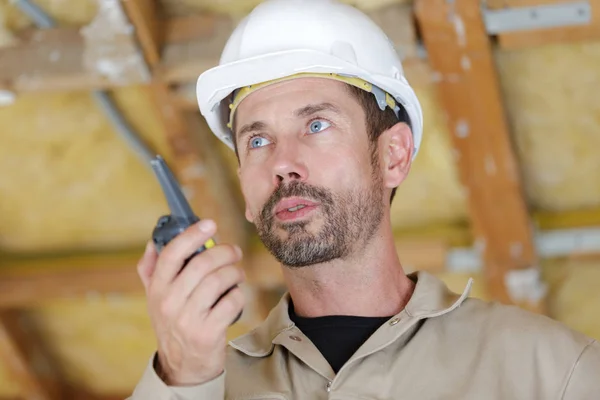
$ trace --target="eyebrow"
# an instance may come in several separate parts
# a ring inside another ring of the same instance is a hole
[[[239,140],[245,136],[246,135],[254,131],[264,130],[267,126],[265,122],[259,121],[255,121],[255,122],[248,124],[244,125],[239,131],[237,134],[237,139]]]
[[[329,111],[340,115],[340,109],[336,106],[330,103],[324,102],[326,103],[313,104],[305,106],[294,111],[294,116],[301,118],[305,118],[320,112],[325,111]],[[259,121],[255,121],[251,123],[244,125],[237,133],[237,140],[241,140],[245,136],[252,132],[256,131],[265,130],[267,126],[266,122]]]
[[[316,113],[324,111],[330,111],[339,114],[340,112],[338,107],[330,103],[324,102],[326,103],[321,103],[312,105],[308,105],[297,110],[293,113],[298,117],[307,117]]]

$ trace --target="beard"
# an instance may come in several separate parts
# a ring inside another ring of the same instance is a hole
[[[334,193],[328,189],[311,185],[300,181],[293,181],[287,184],[281,184],[266,202],[255,221],[259,237],[267,248],[279,262],[288,267],[303,267],[338,259],[347,259],[357,247],[366,245],[377,230],[383,218],[383,186],[381,174],[374,168],[372,184],[367,187],[355,187],[340,193]],[[275,220],[274,208],[281,199],[293,196],[301,197],[317,203],[322,222],[319,229],[313,233],[308,229],[313,219],[288,223],[282,223]]]

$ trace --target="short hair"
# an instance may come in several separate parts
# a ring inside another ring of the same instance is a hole
[[[374,162],[377,155],[377,142],[381,134],[395,125],[400,122],[404,122],[410,126],[409,117],[404,107],[398,103],[400,109],[397,116],[391,108],[387,107],[383,110],[381,110],[373,94],[357,87],[351,85],[347,85],[348,89],[353,97],[359,102],[365,114],[365,120],[371,147],[371,154]],[[391,193],[390,204],[391,204],[395,196],[397,188],[393,188]]]

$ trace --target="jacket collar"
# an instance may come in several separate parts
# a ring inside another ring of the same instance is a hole
[[[415,289],[408,303],[403,311],[410,317],[420,319],[437,317],[447,313],[460,306],[469,295],[473,280],[469,280],[461,295],[450,291],[444,282],[428,272],[422,271],[407,275],[416,282]],[[273,350],[277,337],[295,326],[294,322],[290,319],[288,311],[291,299],[289,292],[286,292],[275,307],[271,311],[263,323],[251,331],[229,342],[232,347],[250,356],[261,357],[269,355]]]

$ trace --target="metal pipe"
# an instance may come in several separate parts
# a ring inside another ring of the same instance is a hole
[[[109,92],[102,90],[93,90],[92,95],[96,102],[103,111],[117,132],[121,137],[144,163],[150,169],[150,160],[155,157],[152,151],[142,140],[127,122],[110,97]],[[56,22],[43,10],[35,4],[28,0],[14,0],[15,5],[24,13],[40,28],[47,29],[56,27]]]
[[[94,90],[92,94],[96,101],[104,111],[107,117],[120,135],[138,156],[144,161],[145,165],[150,166],[150,161],[154,158],[154,154],[152,152],[141,140],[125,120],[123,116],[117,108],[113,101],[110,99],[109,95],[106,91]]]
[[[534,234],[534,243],[538,256],[542,259],[558,258],[568,256],[573,254],[600,253],[600,228],[581,228],[579,229],[561,229],[544,231],[540,231]],[[483,265],[483,260],[479,251],[474,248],[455,248],[448,251],[446,259],[446,266],[449,271],[456,272],[476,272],[481,270]]]
[[[35,4],[27,0],[15,0],[14,2],[17,7],[24,13],[40,28],[47,29],[55,27],[56,25],[55,21],[47,14],[40,8]]]

